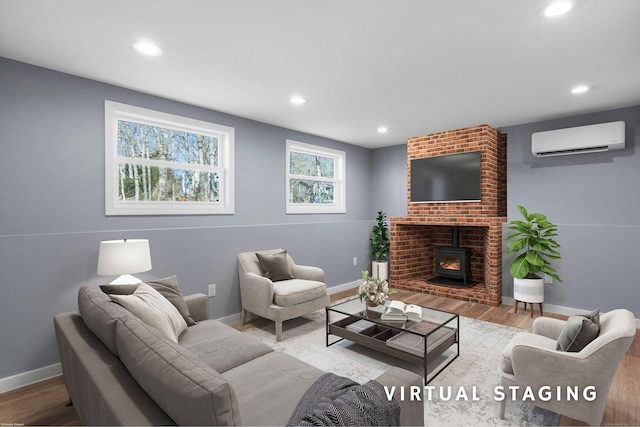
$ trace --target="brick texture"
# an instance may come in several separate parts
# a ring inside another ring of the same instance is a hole
[[[506,137],[487,125],[473,127],[412,138],[408,139],[408,188],[410,189],[410,169],[412,159],[472,151],[481,151],[481,202],[410,203],[410,190],[407,195],[408,217],[394,217],[390,219],[391,248],[390,253],[390,283],[393,287],[494,306],[500,305],[502,297],[502,225],[506,220]],[[459,246],[471,248],[471,280],[479,283],[467,288],[446,286],[429,283],[428,279],[433,276],[435,267],[434,246],[451,246],[451,231],[453,226],[457,226],[459,231]]]

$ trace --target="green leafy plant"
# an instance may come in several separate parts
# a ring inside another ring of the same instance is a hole
[[[378,211],[375,225],[372,230],[372,235],[370,239],[371,245],[371,249],[369,255],[373,257],[378,261],[382,260],[388,255],[390,247],[390,241],[388,231],[388,225],[386,219],[386,215],[383,211]]]
[[[524,251],[511,262],[510,273],[515,278],[539,278],[537,272],[543,272],[557,280],[562,282],[555,269],[550,266],[550,260],[561,259],[560,253],[556,249],[561,247],[553,238],[557,236],[557,225],[548,221],[545,215],[538,213],[530,213],[522,206],[516,206],[525,220],[514,220],[510,222],[508,228],[515,231],[507,236],[508,246],[507,255]]]

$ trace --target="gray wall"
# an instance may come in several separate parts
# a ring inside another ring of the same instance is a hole
[[[598,307],[603,311],[618,308],[627,308],[640,317],[640,280],[637,257],[640,238],[640,153],[638,149],[640,134],[640,106],[510,127],[503,129],[508,135],[508,166],[507,179],[509,220],[520,217],[516,205],[523,205],[529,210],[543,213],[553,222],[559,225],[559,241],[563,258],[554,263],[563,281],[545,286],[545,303],[580,309],[592,309]],[[542,131],[614,121],[626,122],[626,149],[617,151],[535,159],[530,152],[532,133]],[[512,257],[506,258],[503,265],[504,295],[512,296],[512,280],[508,273],[508,263]]]
[[[371,196],[372,210],[376,212],[380,210],[384,211],[390,217],[407,215],[407,145],[405,144],[376,149],[372,151],[371,162],[372,179]]]
[[[239,252],[278,247],[287,248],[298,263],[316,265],[325,269],[329,287],[355,281],[368,266],[369,235],[375,213],[370,204],[371,172],[371,151],[366,149],[160,98],[0,58],[0,195],[0,337],[3,347],[0,357],[0,379],[58,362],[52,319],[56,313],[76,309],[77,290],[81,285],[106,283],[113,278],[96,276],[98,247],[101,240],[128,238],[147,238],[150,242],[153,270],[136,275],[145,280],[177,274],[183,293],[206,292],[208,283],[217,283],[217,295],[209,300],[212,317],[217,318],[240,312],[236,257]],[[234,127],[236,138],[236,215],[109,217],[104,216],[104,99]],[[285,142],[286,138],[342,150],[347,153],[347,213],[327,215],[285,215]],[[358,257],[358,266],[352,266],[352,257]]]

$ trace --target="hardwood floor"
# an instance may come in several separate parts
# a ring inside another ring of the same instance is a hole
[[[82,425],[73,407],[66,407],[69,399],[62,377],[61,376],[43,381],[24,387],[0,394],[0,425],[34,425],[38,426],[57,425],[75,426]]]
[[[0,425],[14,424],[35,425],[81,425],[80,421],[72,407],[66,407],[68,396],[61,376],[8,392],[0,395]],[[640,333],[638,333],[623,359],[612,384],[603,420],[603,425],[632,426],[640,425],[640,360]],[[504,305],[493,307],[405,291],[399,291],[391,296],[403,301],[454,312],[467,317],[524,329],[531,329],[533,321],[529,312],[519,309],[516,315],[513,307]],[[565,417],[560,417],[560,425],[579,426],[587,424]],[[346,291],[331,295],[333,301],[352,295],[355,291]],[[544,313],[549,317],[565,318],[567,317]],[[252,325],[242,327],[235,325],[239,329],[246,329]],[[255,324],[260,324],[265,321],[258,320]],[[534,315],[539,316],[537,310]]]

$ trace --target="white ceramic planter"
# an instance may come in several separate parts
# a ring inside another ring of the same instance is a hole
[[[522,279],[514,278],[514,300],[522,302],[533,303],[540,303],[544,302],[544,281],[542,278],[532,279]]]
[[[372,261],[372,277],[375,278],[382,280],[387,280],[388,278],[388,262],[386,261]]]

